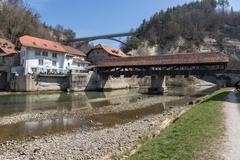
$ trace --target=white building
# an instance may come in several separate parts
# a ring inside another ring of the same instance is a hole
[[[22,68],[22,73],[19,73],[19,67],[15,67],[12,71],[12,72],[16,72],[19,74],[27,75],[28,74],[62,74],[66,73],[71,70],[73,72],[84,72],[88,64],[85,60],[86,55],[81,51],[68,46],[61,45],[61,44],[56,42],[38,38],[29,36],[22,36],[24,37],[20,37],[20,41],[19,41],[21,46],[20,55],[20,68]]]

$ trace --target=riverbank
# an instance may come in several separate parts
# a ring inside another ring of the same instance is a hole
[[[143,140],[149,137],[153,137],[159,135],[159,126],[171,124],[170,123],[185,111],[192,107],[188,104],[193,104],[200,100],[205,95],[213,91],[207,90],[184,89],[179,90],[176,88],[169,90],[168,95],[152,95],[142,94],[134,90],[126,90],[103,93],[87,93],[83,96],[81,93],[67,94],[63,94],[20,96],[10,96],[6,99],[1,100],[3,115],[0,119],[0,159],[51,159],[55,160],[70,159],[104,159],[124,153],[135,146],[139,140]]]
[[[226,102],[224,103],[225,123],[226,130],[224,135],[222,139],[222,148],[219,155],[224,159],[239,160],[240,154],[240,129],[240,103],[239,105],[240,99],[240,94],[236,91],[230,91],[232,92],[228,94]]]
[[[186,113],[173,124],[168,128],[162,132],[159,136],[150,140],[145,141],[142,146],[135,154],[131,155],[130,160],[140,159],[203,159],[217,159],[218,153],[213,149],[212,144],[216,144],[223,134],[224,128],[224,122],[223,103],[230,91],[229,89],[222,89],[212,94],[212,95],[206,100],[195,106],[189,111]]]
[[[155,129],[155,125],[164,123],[177,116],[184,110],[192,106],[187,105],[187,100],[184,105],[178,102],[178,105],[167,107],[159,113],[155,112],[159,110],[153,110],[155,114],[151,113],[143,117],[136,114],[135,120],[127,123],[111,125],[106,128],[96,130],[93,128],[89,130],[84,130],[76,129],[75,131],[63,133],[38,136],[34,136],[27,140],[13,140],[0,143],[0,159],[41,159],[48,159],[61,160],[66,158],[71,159],[103,159],[112,155],[119,154],[133,147],[139,139],[144,139],[147,137],[151,137],[157,134]],[[148,104],[149,106],[150,101],[157,100],[157,96],[143,101],[138,99],[134,104],[129,104],[115,105],[115,113],[119,109],[131,110],[131,109],[135,111],[136,107],[143,108]],[[158,103],[156,107],[161,109],[163,106]],[[104,109],[108,112],[112,112],[111,109]],[[107,117],[102,117],[105,119],[112,116],[107,114]],[[162,101],[164,100],[158,97],[158,101],[164,102]],[[114,106],[110,106],[110,108],[114,108]],[[146,113],[147,109],[143,111]],[[125,114],[128,112],[122,112]],[[112,121],[108,121],[108,123]]]
[[[160,123],[166,120],[178,115],[185,107],[179,106],[169,110],[164,111],[162,114],[148,116],[143,119],[121,125],[117,125],[114,127],[101,130],[80,131],[76,131],[72,133],[63,134],[46,136],[42,137],[38,137],[30,141],[9,141],[1,144],[0,151],[0,159],[25,159],[50,159],[59,160],[67,158],[70,159],[101,159],[107,155],[111,155],[116,153],[125,151],[128,147],[129,148],[133,147],[138,140],[147,136],[151,136],[153,135],[152,131],[154,122],[158,122]]]

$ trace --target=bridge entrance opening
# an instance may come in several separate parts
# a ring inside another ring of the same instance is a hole
[[[236,90],[239,92],[240,92],[240,81],[238,81],[235,85]]]
[[[0,71],[0,90],[5,90],[7,87],[6,88],[7,84],[7,72]]]

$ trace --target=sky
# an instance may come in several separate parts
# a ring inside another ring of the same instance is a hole
[[[148,19],[156,12],[167,9],[169,7],[175,6],[179,4],[189,3],[194,0],[25,0],[31,7],[41,15],[41,20],[47,24],[53,26],[60,24],[75,31],[78,37],[92,36],[97,35],[117,33],[127,32],[131,29],[136,28],[140,25],[143,19]],[[240,10],[240,0],[230,0],[231,6],[236,10]],[[94,43],[106,43],[112,45],[118,45],[110,41],[98,41]]]

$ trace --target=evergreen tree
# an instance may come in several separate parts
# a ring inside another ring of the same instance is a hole
[[[136,48],[143,43],[147,41],[149,45],[157,45],[163,47],[170,43],[175,41],[181,37],[188,41],[189,44],[193,44],[198,45],[202,43],[204,38],[207,36],[214,38],[219,41],[223,41],[223,37],[235,38],[240,40],[240,32],[239,28],[240,24],[240,12],[237,12],[232,9],[231,12],[226,12],[226,10],[229,6],[229,0],[203,0],[201,1],[197,1],[182,5],[183,6],[177,5],[179,6],[169,8],[165,11],[161,11],[156,13],[148,20],[144,20],[140,26],[136,30],[136,34],[131,38],[127,40],[127,42],[131,48]],[[218,11],[217,7],[221,7],[222,12]],[[222,13],[224,13],[224,18],[222,14]]]

